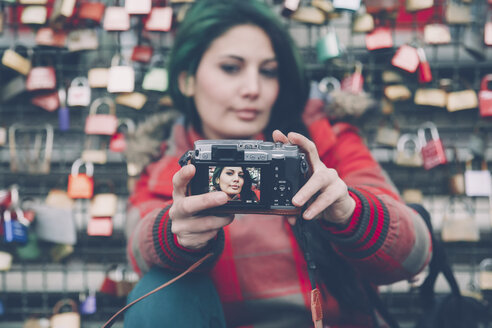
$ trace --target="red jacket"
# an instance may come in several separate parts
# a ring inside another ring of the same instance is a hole
[[[311,289],[304,258],[294,237],[291,227],[282,216],[256,215],[236,215],[233,223],[223,229],[207,248],[199,251],[187,249],[179,245],[170,228],[171,224],[168,213],[172,197],[172,177],[180,169],[178,158],[193,147],[193,142],[200,137],[190,129],[186,130],[181,123],[175,123],[163,157],[148,165],[142,174],[129,201],[128,221],[132,226],[127,249],[129,259],[135,270],[142,274],[152,266],[157,265],[176,271],[182,271],[210,251],[214,251],[215,255],[205,267],[210,269],[210,273],[223,303],[228,323],[232,326],[240,326],[247,322],[261,322],[271,327],[307,327],[309,313],[303,310],[309,308],[309,293]],[[430,259],[432,246],[429,233],[419,215],[403,203],[398,193],[378,164],[373,158],[354,127],[346,123],[330,124],[327,118],[320,114],[321,100],[309,100],[304,119],[321,159],[327,167],[334,168],[349,187],[351,196],[356,200],[356,208],[349,224],[342,228],[318,222],[323,237],[330,241],[335,251],[373,284],[387,284],[410,278],[423,269]],[[336,300],[326,293],[323,300],[324,310],[324,322],[332,327],[368,327],[367,318],[361,322],[359,317],[342,318]],[[281,313],[270,325],[265,311],[269,314]],[[286,312],[280,312],[279,303],[286,307]],[[302,307],[303,311],[292,311]]]

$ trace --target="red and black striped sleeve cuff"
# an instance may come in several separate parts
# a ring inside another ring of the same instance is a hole
[[[158,215],[155,221],[152,232],[154,248],[164,266],[175,271],[183,271],[211,251],[214,255],[203,263],[197,270],[206,270],[212,267],[222,252],[224,247],[224,233],[221,229],[215,238],[211,240],[207,246],[199,250],[193,250],[180,246],[171,230],[171,226],[172,222],[169,216],[170,206],[163,209]]]
[[[382,245],[388,233],[389,225],[389,220],[388,211],[383,202],[373,194],[361,188],[349,188],[349,192],[356,202],[356,208],[353,216],[349,223],[344,226],[335,226],[324,222],[320,223],[326,233],[326,237],[334,242],[338,251],[351,258],[365,258],[370,256],[376,252]]]

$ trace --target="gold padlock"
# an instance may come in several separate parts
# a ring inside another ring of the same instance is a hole
[[[31,69],[31,62],[30,58],[23,57],[13,49],[7,49],[4,53],[2,57],[2,64],[7,67],[8,67],[18,72],[23,75],[27,75]]]
[[[419,139],[417,135],[415,134],[406,133],[401,135],[398,141],[396,154],[395,161],[396,164],[402,166],[415,167],[419,167],[423,165],[423,161],[420,149],[421,147]],[[408,149],[407,144],[412,142],[413,146],[413,149]]]
[[[447,93],[445,90],[434,88],[420,88],[415,91],[414,100],[415,104],[420,105],[438,107],[446,107],[447,103]]]
[[[466,90],[458,91],[448,93],[448,98],[446,107],[449,112],[453,112],[461,110],[472,109],[478,107],[478,98],[476,92],[471,89]]]
[[[389,85],[384,88],[384,94],[389,100],[394,101],[400,101],[409,99],[411,97],[411,93],[409,89],[404,85]]]
[[[468,201],[468,199],[456,197],[452,197],[449,201],[444,211],[442,222],[441,237],[443,241],[450,242],[462,241],[475,242],[480,239],[479,229],[474,218],[474,212],[471,205]],[[461,209],[453,208],[457,201],[465,207]]]

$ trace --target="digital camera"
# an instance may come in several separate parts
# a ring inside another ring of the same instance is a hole
[[[190,195],[195,195],[217,191],[223,191],[229,196],[229,201],[224,205],[205,211],[211,213],[249,213],[295,215],[300,213],[301,209],[292,205],[291,201],[296,192],[305,184],[309,167],[305,156],[296,145],[269,142],[258,140],[201,140],[195,142],[194,149],[185,153],[180,161],[181,167],[189,162],[196,167],[196,172],[188,187]]]

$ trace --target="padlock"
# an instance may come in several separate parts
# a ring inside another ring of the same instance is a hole
[[[398,11],[400,7],[400,1],[398,0],[365,0],[364,2],[366,9],[367,12],[370,13],[379,14],[383,12],[387,12],[388,13]]]
[[[68,195],[73,199],[88,199],[92,198],[93,194],[94,186],[93,177],[94,167],[92,163],[88,162],[83,162],[82,159],[77,159],[73,164],[71,170],[71,174],[69,175],[67,191]],[[79,170],[82,165],[85,165],[86,173],[79,173]]]
[[[101,2],[90,2],[86,1],[81,3],[78,11],[77,12],[78,17],[82,20],[87,24],[92,26],[92,24],[99,25],[104,15],[105,8],[105,4]]]
[[[50,248],[50,252],[49,252],[53,262],[58,263],[60,262],[69,256],[74,252],[74,248],[72,245],[64,244],[57,244]]]
[[[58,124],[60,131],[68,131],[70,128],[70,116],[69,109],[66,105],[66,92],[64,88],[60,88],[58,91],[58,94],[60,106],[58,109]]]
[[[453,112],[463,110],[472,109],[478,107],[478,98],[476,92],[472,89],[466,89],[468,90],[454,91],[448,93],[447,101],[447,105],[446,107],[449,112]]]
[[[31,99],[31,103],[49,112],[53,112],[59,108],[60,106],[59,98],[58,93],[57,91],[53,91],[51,92],[38,94],[33,96]]]
[[[391,61],[392,65],[400,68],[413,74],[417,69],[419,64],[419,57],[416,48],[407,44],[402,44],[396,52]]]
[[[141,41],[133,48],[131,56],[131,60],[135,62],[146,63],[152,62],[151,61],[153,53],[153,48],[151,42],[148,38],[145,38]]]
[[[434,24],[429,24],[425,25],[424,30],[424,39],[425,43],[438,45],[439,44],[449,44],[451,41],[451,34],[448,26],[444,24],[432,23]]]
[[[132,93],[127,93],[118,95],[115,100],[116,103],[136,110],[140,110],[144,106],[147,101],[147,97],[145,94],[138,92],[130,92]]]
[[[89,69],[88,74],[88,82],[90,87],[93,88],[107,88],[108,84],[109,74],[109,68],[107,67],[98,67],[95,65],[93,65],[93,68]]]
[[[326,22],[326,16],[324,12],[317,8],[311,6],[307,7],[303,6],[290,15],[290,19],[299,22],[306,24],[310,24],[321,25]]]
[[[46,123],[38,126],[24,125],[17,123],[9,126],[9,136],[10,168],[12,172],[26,172],[32,174],[48,174],[50,171],[51,161],[51,157],[53,150],[54,131],[52,125]],[[28,149],[17,149],[17,134],[23,135],[24,140],[30,140],[32,141]],[[37,154],[35,156],[28,157],[27,161],[20,159],[25,158],[26,154],[21,153],[27,151],[31,154]],[[44,152],[40,151],[44,148]]]
[[[281,12],[283,16],[288,17],[298,10],[300,5],[300,0],[284,0],[282,10]]]
[[[441,233],[441,239],[446,242],[477,242],[480,238],[479,229],[475,219],[475,214],[471,205],[466,198],[458,197],[452,197],[446,207],[443,214]],[[464,205],[464,209],[459,210],[451,207],[456,203],[457,199]]]
[[[482,159],[485,158],[487,146],[485,141],[486,137],[484,134],[483,135],[477,127],[474,132],[470,135],[468,143],[468,149],[470,152],[472,157],[474,158],[478,158]]]
[[[99,289],[99,292],[107,295],[116,296],[116,280],[121,279],[122,279],[122,274],[120,269],[120,275],[117,275],[115,270],[117,270],[117,266],[115,265],[111,265],[108,270],[106,270],[105,276],[101,285]]]
[[[145,30],[150,31],[163,32],[167,32],[171,30],[173,17],[173,11],[172,7],[168,6],[169,7],[153,7],[144,25]]]
[[[488,46],[492,46],[492,21],[485,23],[484,28],[484,44]]]
[[[400,135],[398,141],[396,154],[395,159],[395,163],[400,166],[414,167],[418,167],[422,166],[423,162],[420,149],[421,147],[418,136],[410,133]],[[410,147],[406,146],[410,144]]]
[[[103,25],[104,30],[109,31],[125,31],[129,30],[130,26],[130,17],[128,13],[125,8],[120,6],[113,5],[106,7],[104,16]]]
[[[79,312],[83,315],[88,315],[93,314],[97,312],[97,300],[95,291],[91,289],[92,290],[90,290],[86,292],[81,292],[79,295]]]
[[[25,92],[26,91],[26,87],[25,78],[22,76],[17,76],[12,79],[0,89],[0,98],[1,102],[5,103],[9,101],[14,99]]]
[[[112,59],[111,64],[108,75],[108,80],[107,91],[110,93],[122,93],[133,92],[135,85],[135,73],[132,67],[123,63],[122,64],[123,57],[119,54],[115,54]]]
[[[406,10],[409,12],[413,12],[430,8],[434,5],[434,0],[406,0]]]
[[[485,55],[484,38],[484,31],[482,26],[478,26],[474,24],[466,27],[463,37],[463,47],[470,55],[476,59],[481,61],[485,59]]]
[[[319,62],[324,62],[331,59],[336,58],[340,56],[342,52],[336,31],[333,26],[329,26],[322,37],[317,41],[316,46],[317,54],[317,58]]]
[[[152,1],[150,0],[125,0],[125,10],[131,15],[146,15],[150,13],[152,6]]]
[[[335,9],[332,2],[329,0],[312,0],[311,3],[312,6],[322,11],[326,14],[331,14],[333,13]]]
[[[359,94],[363,92],[363,88],[364,80],[362,73],[362,64],[359,60],[355,64],[355,68],[354,72],[349,75],[342,80],[341,85],[341,90],[346,91],[353,94]]]
[[[410,99],[411,95],[411,92],[406,85],[401,84],[398,84],[394,85],[388,85],[384,87],[384,94],[386,98],[394,102],[395,101],[401,101],[405,100]]]
[[[427,83],[431,81],[432,81],[432,74],[430,66],[428,61],[427,60],[424,49],[422,47],[418,47],[420,48],[417,48],[417,53],[419,58],[418,71],[418,79],[420,83]]]
[[[11,254],[3,251],[0,251],[0,271],[7,271],[11,269],[12,261],[13,258]]]
[[[89,213],[91,217],[112,217],[116,214],[118,201],[118,197],[114,192],[114,185],[108,179],[102,187],[101,182],[95,187],[95,192],[92,199],[90,204]]]
[[[414,100],[415,104],[420,105],[426,106],[441,107],[446,107],[447,103],[447,93],[444,89],[430,88],[420,88],[415,91]]]
[[[480,90],[478,95],[479,101],[479,106],[480,116],[484,117],[488,117],[492,116],[492,74],[488,74],[483,77],[481,81]]]
[[[66,45],[67,36],[67,32],[63,30],[56,30],[50,27],[42,27],[37,30],[35,38],[35,41],[37,45],[53,47],[60,48],[64,48]]]
[[[393,39],[390,28],[384,27],[377,27],[371,32],[366,34],[365,41],[367,49],[372,51],[373,50],[388,48],[393,48]]]
[[[491,185],[492,181],[490,173],[487,166],[487,162],[484,160],[481,161],[481,169],[477,170],[472,168],[472,160],[468,160],[466,163],[465,178],[465,194],[470,197],[479,196],[489,197],[491,194]]]
[[[37,237],[41,240],[53,243],[71,245],[75,245],[77,241],[77,229],[75,223],[75,219],[71,209],[49,206],[45,204],[34,203],[29,207],[34,211],[36,220],[35,230]]]
[[[162,56],[158,54],[152,58],[149,68],[144,77],[142,84],[142,88],[145,90],[161,92],[165,92],[168,87],[168,73],[166,68],[164,64],[164,60]]]
[[[88,50],[95,50],[99,48],[99,41],[96,29],[83,28],[85,29],[79,29],[71,30],[68,35],[67,40],[67,47],[70,52],[74,52]]]
[[[27,75],[31,69],[31,63],[32,49],[18,44],[13,47],[6,50],[5,51],[2,57],[2,64],[7,67],[14,70],[23,75]],[[20,51],[24,49],[25,55],[21,55]]]
[[[31,5],[23,7],[21,15],[21,20],[22,24],[29,25],[42,25],[46,23],[47,17],[47,10],[46,6],[36,5]]]
[[[91,91],[87,77],[80,76],[73,79],[68,89],[67,104],[72,107],[77,106],[81,106],[85,107],[89,105],[91,101]]]
[[[72,16],[75,10],[76,0],[55,0],[53,5],[53,9],[49,20],[49,24],[57,29],[63,29],[65,25]]]
[[[54,207],[71,210],[73,209],[74,203],[73,199],[69,197],[69,196],[65,190],[59,189],[51,189],[45,199],[44,203],[48,206]]]
[[[472,19],[471,13],[471,9],[470,5],[462,4],[453,2],[449,2],[446,6],[445,11],[445,17],[448,24],[457,25],[469,24]]]
[[[371,14],[367,13],[356,13],[354,16],[352,24],[352,31],[356,33],[364,33],[371,32],[374,28],[374,18]]]
[[[20,245],[16,247],[16,254],[20,259],[29,261],[39,259],[41,256],[41,250],[38,243],[38,239],[34,231],[30,231],[29,230],[27,243],[24,245]]]
[[[124,152],[126,149],[126,135],[132,135],[135,131],[135,126],[134,122],[130,119],[125,119],[119,122],[117,131],[111,138],[109,145],[109,149],[114,152]],[[122,131],[121,127],[126,126],[126,133]]]
[[[407,203],[422,204],[423,202],[423,194],[421,190],[417,189],[410,189],[408,188],[403,190],[402,195],[403,200]]]
[[[465,181],[464,174],[459,162],[458,155],[457,147],[453,147],[454,158],[453,161],[453,172],[449,177],[448,184],[451,195],[465,195]]]
[[[48,63],[49,59],[43,57],[43,59],[40,54],[35,54],[32,62],[33,65],[27,76],[26,83],[26,88],[28,91],[55,90],[57,81],[56,78],[56,74],[54,66],[50,63]]]
[[[112,135],[116,132],[118,121],[116,114],[116,107],[114,102],[111,98],[107,97],[102,97],[94,100],[90,107],[90,112],[86,119],[85,128],[85,134]],[[108,114],[101,114],[97,112],[102,105],[107,105],[109,112]]]
[[[7,243],[13,243],[26,244],[28,239],[28,231],[26,226],[21,223],[21,219],[23,219],[23,213],[21,209],[17,207],[18,208],[9,208],[3,211],[3,216],[2,214],[3,221],[3,225],[4,241]],[[11,214],[15,214],[15,216]]]
[[[87,234],[90,236],[97,236],[108,237],[112,235],[113,231],[113,226],[112,217],[108,216],[110,217],[91,217],[87,225]]]
[[[376,135],[376,141],[380,144],[392,147],[397,147],[400,136],[400,131],[398,123],[394,117],[388,118],[382,120],[379,125]]]
[[[332,1],[334,9],[343,10],[356,11],[360,8],[361,0],[334,0]]]
[[[7,129],[5,127],[1,126],[0,127],[0,146],[4,146],[6,144],[7,138]]]
[[[447,160],[445,152],[444,147],[438,133],[437,127],[431,121],[427,121],[420,126],[418,130],[418,135],[421,146],[421,150],[423,161],[423,165],[426,170],[429,170],[439,165],[446,164]],[[431,134],[431,140],[427,140],[426,133],[427,130],[429,130]]]
[[[56,303],[53,309],[53,314],[50,320],[50,328],[80,328],[80,314],[78,313],[77,304],[71,299],[67,298],[61,300]],[[63,306],[68,306],[70,310],[67,312],[61,312]]]
[[[479,267],[479,285],[481,290],[484,291],[491,291],[492,289],[492,259],[490,258],[485,258],[480,262]]]

